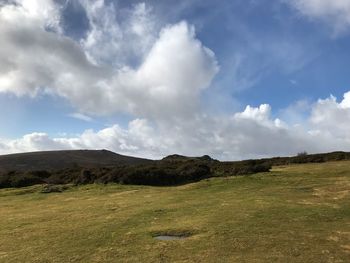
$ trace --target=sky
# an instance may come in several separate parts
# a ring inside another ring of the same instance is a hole
[[[342,150],[350,152],[350,0],[161,0],[137,1],[131,0],[0,0],[0,154],[48,150],[75,149],[106,149],[122,154],[158,159],[174,153],[192,156],[208,155],[221,160],[234,160],[275,156],[291,156],[301,152],[316,153]]]

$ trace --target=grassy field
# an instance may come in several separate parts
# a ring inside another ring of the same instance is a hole
[[[74,187],[62,193],[40,194],[41,186],[18,189],[0,189],[0,262],[256,262],[350,262],[350,161],[330,163],[297,165],[273,168],[273,172],[242,177],[214,178],[197,183],[176,187],[154,187],[111,185],[89,185],[81,187]],[[186,233],[192,235],[186,239],[170,241],[159,241],[152,237],[158,234],[175,234]]]

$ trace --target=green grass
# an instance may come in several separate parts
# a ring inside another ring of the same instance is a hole
[[[0,262],[318,262],[350,262],[350,161],[338,162],[275,167],[272,172],[243,177],[214,178],[179,187],[154,187],[111,185],[89,185],[81,187],[74,187],[62,193],[40,194],[41,186],[18,189],[0,189]],[[151,236],[165,233],[183,233],[192,234],[187,239],[168,241],[157,241]]]

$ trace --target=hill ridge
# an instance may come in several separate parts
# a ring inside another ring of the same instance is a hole
[[[48,170],[52,171],[75,167],[98,167],[119,165],[140,164],[152,162],[152,160],[119,154],[108,150],[103,149],[101,150],[68,150],[46,151],[31,152],[0,155],[0,171],[6,171],[15,170],[20,171],[43,170]]]

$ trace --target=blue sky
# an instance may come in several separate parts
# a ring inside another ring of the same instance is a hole
[[[350,150],[350,137],[347,132],[350,119],[350,102],[345,95],[350,89],[350,0],[277,0],[169,1],[59,0],[55,1],[15,0],[0,2],[0,31],[2,38],[0,56],[0,153],[62,149],[96,149],[105,148],[121,153],[156,158],[173,153],[193,155],[210,154],[221,159],[236,159],[295,154],[299,151],[315,152],[337,150]]]

